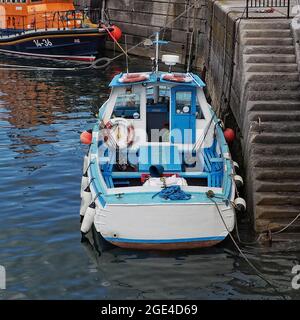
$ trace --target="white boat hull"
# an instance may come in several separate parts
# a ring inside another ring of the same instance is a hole
[[[223,203],[218,205],[220,213],[214,203],[190,204],[184,204],[146,205],[109,205],[104,209],[97,209],[94,221],[96,231],[100,233],[103,238],[114,245],[125,248],[170,250],[173,249],[188,249],[212,246],[221,241],[228,235],[228,231],[232,231],[234,227],[235,217],[234,209],[231,205],[227,206]]]

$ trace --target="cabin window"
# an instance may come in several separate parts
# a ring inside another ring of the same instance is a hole
[[[151,105],[155,103],[162,104],[169,103],[170,92],[170,88],[166,86],[154,86],[156,87],[150,86],[152,87],[147,87],[146,91],[147,97],[147,105]]]
[[[186,114],[191,113],[192,99],[192,92],[190,91],[177,91],[176,94],[176,107],[175,109],[177,114]]]
[[[131,93],[122,94],[117,97],[112,116],[115,117],[120,117],[128,119],[140,119],[140,96],[139,94]]]

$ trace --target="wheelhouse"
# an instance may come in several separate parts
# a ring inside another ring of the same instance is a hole
[[[178,178],[178,183],[185,185],[188,189],[196,191],[195,187],[223,188],[223,153],[228,152],[227,145],[222,135],[218,133],[218,120],[206,100],[203,89],[205,85],[197,75],[186,74],[186,81],[178,81],[168,78],[168,73],[159,72],[143,74],[145,80],[128,83],[123,81],[124,73],[117,76],[109,83],[112,89],[110,97],[100,110],[99,115],[99,122],[94,131],[99,130],[99,126],[124,118],[134,129],[134,137],[131,141],[125,140],[128,144],[126,148],[106,148],[110,141],[107,136],[99,131],[100,136],[95,139],[91,147],[91,153],[97,155],[103,181],[108,193],[133,192],[131,187],[135,187],[135,192],[144,191],[151,186],[145,182],[149,178],[152,165],[163,167],[164,176]]]

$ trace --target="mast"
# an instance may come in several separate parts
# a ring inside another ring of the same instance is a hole
[[[102,0],[101,16],[100,19],[101,17],[101,22],[104,22],[105,20],[105,12],[106,4],[106,0]]]
[[[156,49],[155,64],[155,72],[158,73],[159,65],[158,66],[159,58],[159,32],[156,32],[156,42],[155,40],[156,45]]]

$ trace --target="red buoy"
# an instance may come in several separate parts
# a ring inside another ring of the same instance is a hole
[[[224,135],[225,139],[227,142],[228,143],[232,143],[235,139],[235,134],[234,130],[230,128],[226,128],[224,131]]]
[[[117,41],[121,38],[122,34],[122,32],[120,28],[114,25],[110,28],[114,28],[113,29],[110,33],[114,38]]]
[[[81,143],[89,145],[90,143],[91,145],[92,139],[92,133],[87,131],[85,131],[81,133],[80,138]]]

